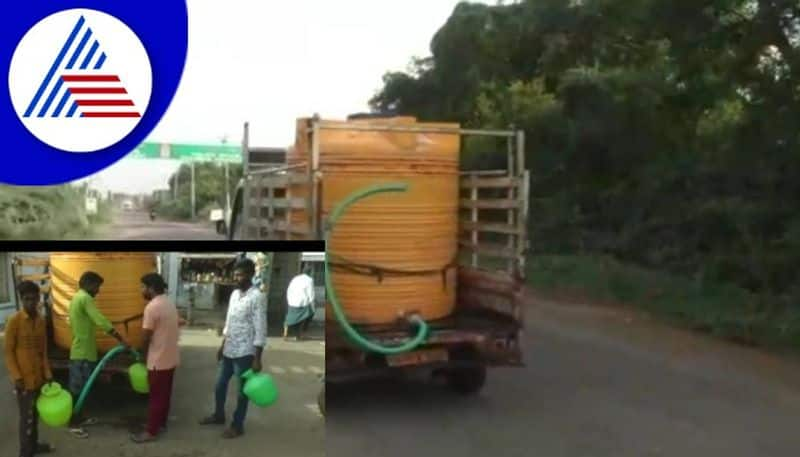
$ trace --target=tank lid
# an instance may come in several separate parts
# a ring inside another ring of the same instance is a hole
[[[347,120],[372,119],[394,118],[400,115],[395,111],[383,111],[385,112],[357,113],[351,114],[347,116]]]

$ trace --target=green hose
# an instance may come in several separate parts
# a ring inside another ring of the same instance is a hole
[[[74,407],[73,414],[77,414],[81,411],[84,402],[95,380],[106,364],[111,359],[119,353],[125,350],[125,346],[118,345],[105,354],[105,355],[96,366],[88,380],[84,386]],[[136,357],[138,361],[140,358],[140,354],[133,349],[129,349]]]
[[[429,328],[426,322],[420,317],[416,315],[410,317],[409,321],[417,325],[418,329],[416,336],[410,340],[398,346],[385,346],[372,342],[361,335],[349,322],[343,311],[335,290],[333,286],[328,259],[330,255],[325,255],[325,283],[328,296],[336,318],[348,337],[357,345],[363,349],[368,351],[386,355],[397,354],[411,351],[425,342],[429,333]],[[374,194],[388,192],[406,192],[409,185],[402,183],[392,183],[372,186],[353,192],[335,207],[328,219],[325,238],[326,246],[329,246],[330,235],[336,223],[343,215],[346,209],[357,201]]]

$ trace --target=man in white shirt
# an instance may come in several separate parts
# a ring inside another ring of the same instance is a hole
[[[243,392],[244,381],[240,376],[249,369],[257,372],[262,370],[261,356],[267,340],[267,320],[266,297],[252,282],[256,267],[251,259],[239,259],[234,268],[234,280],[238,287],[231,293],[223,334],[224,338],[217,354],[217,359],[220,363],[220,369],[215,389],[215,410],[213,414],[201,420],[200,425],[225,425],[225,402],[230,378],[235,374],[240,381],[237,404],[230,427],[223,434],[223,438],[235,438],[244,434],[244,422],[247,411],[248,401]]]
[[[314,284],[313,279],[310,275],[312,270],[310,264],[305,264],[301,273],[297,275],[291,280],[287,290],[287,296],[288,308],[284,326],[284,338],[288,339],[290,329],[295,331],[295,337],[297,341],[304,339],[307,330],[314,316],[314,307],[315,301]]]

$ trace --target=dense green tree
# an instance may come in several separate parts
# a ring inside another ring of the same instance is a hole
[[[800,148],[800,2],[792,0],[529,0],[493,6],[461,3],[431,41],[431,57],[413,60],[410,72],[385,74],[383,88],[370,100],[373,110],[415,115],[424,120],[457,121],[467,126],[524,128],[527,136],[527,160],[534,178],[531,189],[532,241],[536,253],[602,253],[647,266],[713,281],[732,281],[778,301],[797,302],[800,296]],[[467,165],[489,166],[494,159],[467,143]]]

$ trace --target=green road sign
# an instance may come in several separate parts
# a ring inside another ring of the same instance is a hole
[[[238,163],[242,161],[241,146],[220,144],[214,145],[161,143],[153,143],[145,142],[140,145],[131,153],[126,157],[134,159],[169,159],[185,161],[202,161],[231,162]]]

